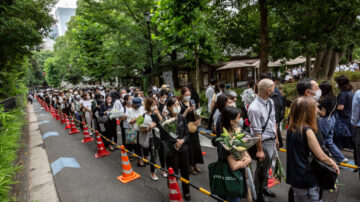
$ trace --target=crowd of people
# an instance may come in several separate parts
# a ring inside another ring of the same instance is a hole
[[[205,105],[210,115],[208,129],[219,137],[226,131],[231,135],[236,134],[239,128],[252,136],[260,137],[255,146],[253,154],[248,149],[240,159],[236,158],[217,141],[212,141],[218,152],[218,160],[226,164],[231,171],[244,178],[238,182],[244,189],[235,194],[219,194],[222,198],[232,202],[237,202],[249,195],[246,189],[246,179],[245,168],[249,166],[252,159],[256,161],[256,169],[254,173],[254,181],[257,201],[272,201],[267,197],[277,197],[268,187],[269,170],[277,153],[278,149],[284,145],[281,134],[283,121],[288,121],[286,140],[287,157],[286,166],[286,182],[291,185],[292,196],[295,201],[321,201],[321,190],[317,178],[312,169],[305,169],[309,164],[308,159],[311,154],[325,164],[330,165],[339,175],[339,168],[337,164],[349,162],[347,158],[341,153],[340,149],[345,148],[355,149],[354,156],[356,165],[360,165],[360,89],[354,94],[349,79],[344,76],[340,76],[335,79],[340,92],[336,97],[331,82],[325,81],[318,85],[315,80],[306,78],[297,82],[297,90],[299,97],[292,101],[287,100],[281,90],[281,86],[266,75],[262,75],[261,80],[257,83],[249,81],[246,89],[241,96],[243,106],[236,106],[238,95],[222,82],[211,81],[205,94],[208,101]],[[72,88],[63,91],[51,90],[38,92],[37,96],[53,107],[98,130],[106,137],[119,145],[118,136],[127,149],[156,163],[158,156],[162,168],[172,167],[176,174],[180,173],[183,178],[189,180],[191,176],[203,172],[199,165],[204,163],[198,131],[202,121],[197,113],[200,106],[199,96],[191,84],[181,89],[181,95],[176,97],[171,89],[164,84],[160,89],[153,85],[147,90],[146,94],[138,87],[126,88],[105,88],[99,87],[92,89]],[[175,135],[164,129],[163,123],[172,119],[177,119]],[[189,185],[182,182],[182,190],[185,200],[191,200]],[[154,167],[150,166],[150,178],[156,182],[158,178]],[[111,151],[117,150],[110,143],[104,140],[106,147]],[[289,119],[285,120],[285,107],[290,107]],[[138,159],[137,166],[146,168],[147,164]],[[139,125],[139,117],[143,117],[143,124]],[[161,176],[167,178],[167,173],[162,171]],[[329,156],[325,151],[329,151]]]

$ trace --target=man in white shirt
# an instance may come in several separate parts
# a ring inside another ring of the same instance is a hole
[[[208,111],[211,112],[210,110],[211,108],[212,99],[215,92],[214,87],[215,87],[216,81],[215,80],[211,80],[210,84],[207,89],[206,92],[206,94],[205,94],[208,101]]]

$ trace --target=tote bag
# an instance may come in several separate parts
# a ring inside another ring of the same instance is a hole
[[[137,144],[137,141],[138,131],[134,129],[125,129],[125,144]]]

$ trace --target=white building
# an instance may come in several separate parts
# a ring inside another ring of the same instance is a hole
[[[75,15],[76,7],[77,7],[76,2],[76,0],[59,0],[59,1],[55,6],[51,12],[51,13],[54,17],[56,21],[49,36],[45,39],[44,40],[43,49],[48,50],[52,50],[54,44],[57,37],[62,36],[64,35],[67,30],[67,23],[70,21],[71,17]]]

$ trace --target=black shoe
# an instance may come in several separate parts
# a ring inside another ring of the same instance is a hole
[[[269,188],[265,188],[264,190],[263,188],[263,194],[267,196],[273,197],[277,197],[276,196]]]
[[[185,196],[184,194],[184,198],[186,201],[190,201],[191,199],[191,195],[190,194],[186,194]]]
[[[258,196],[258,197],[256,201],[259,202],[273,202],[271,200],[266,197],[264,196],[266,195],[261,194],[263,195],[260,194],[256,196]]]

